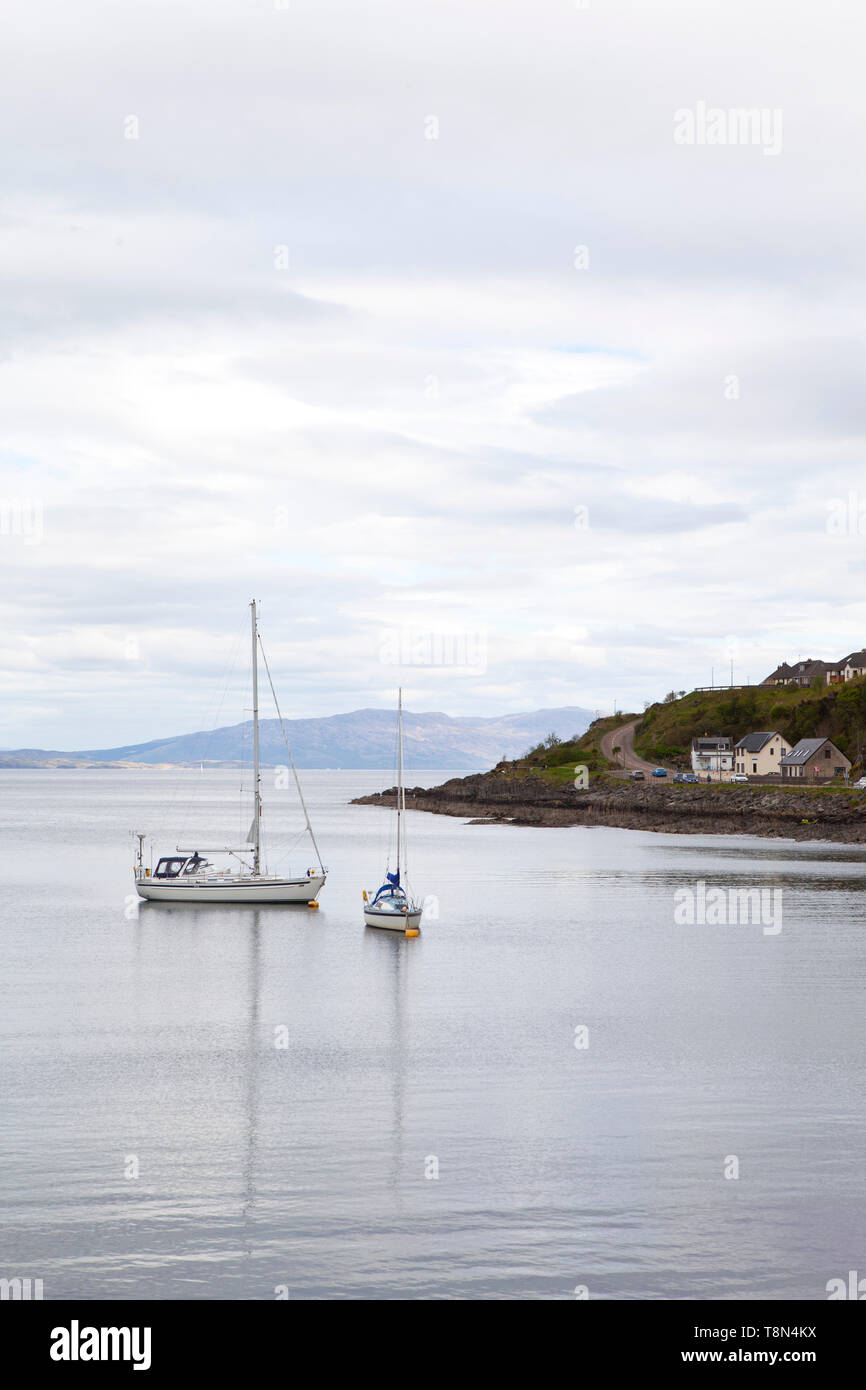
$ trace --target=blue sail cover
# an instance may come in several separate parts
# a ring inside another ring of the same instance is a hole
[[[386,871],[386,882],[378,890],[373,901],[374,905],[382,896],[390,896],[395,890],[403,895],[403,891],[401,888],[399,871],[393,874]]]

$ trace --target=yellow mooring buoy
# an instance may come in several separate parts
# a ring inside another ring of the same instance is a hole
[[[306,903],[309,908],[318,909],[319,905],[317,901],[313,900]]]
[[[420,931],[417,929],[405,929],[405,937],[417,937],[420,935]]]

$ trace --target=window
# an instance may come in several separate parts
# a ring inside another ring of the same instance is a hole
[[[825,759],[830,759],[832,755],[831,751],[828,747],[824,752]]]
[[[159,861],[154,874],[155,878],[166,878],[178,876],[185,862],[185,858],[164,858]]]

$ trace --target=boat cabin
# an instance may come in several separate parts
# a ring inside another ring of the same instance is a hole
[[[208,865],[208,861],[195,852],[192,856],[186,856],[164,857],[159,860],[153,875],[156,879],[170,879],[195,874]]]

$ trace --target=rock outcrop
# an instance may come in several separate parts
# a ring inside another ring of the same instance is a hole
[[[570,785],[558,786],[536,776],[524,777],[498,769],[491,772],[453,779],[435,788],[406,789],[406,808],[478,820],[537,826],[607,826],[660,832],[698,834],[741,834],[856,843],[866,842],[866,794],[858,790],[795,790],[724,785],[630,783],[601,783],[579,791]],[[396,789],[355,799],[358,804],[395,805]]]

